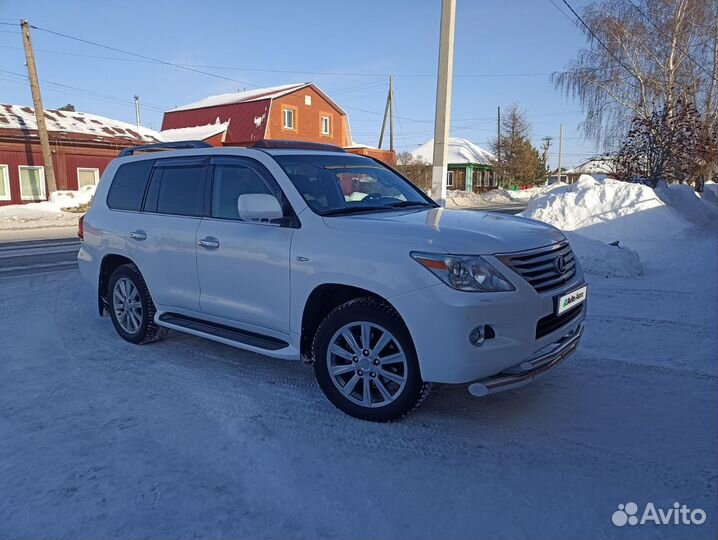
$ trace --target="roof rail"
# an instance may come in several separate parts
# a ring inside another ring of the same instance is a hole
[[[248,146],[256,148],[267,149],[288,149],[311,150],[339,152],[345,152],[345,150],[338,146],[329,144],[306,141],[284,140],[260,140]]]
[[[136,146],[123,149],[118,155],[118,157],[122,157],[134,155],[137,152],[148,152],[168,150],[173,150],[199,148],[210,148],[211,145],[202,141],[195,140],[191,141],[183,141],[159,143],[146,145]]]

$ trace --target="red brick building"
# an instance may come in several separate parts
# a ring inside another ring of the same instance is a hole
[[[107,164],[116,157],[120,150],[129,146],[160,142],[159,134],[151,130],[95,115],[71,111],[45,110],[45,118],[49,135],[56,181],[58,190],[76,190],[83,186],[97,183]],[[13,105],[0,105],[0,205],[17,204],[48,199],[48,190],[34,112],[32,108]]]
[[[164,114],[161,137],[170,141],[194,139],[203,140],[215,146],[236,146],[250,144],[264,139],[287,140],[299,140],[331,144],[345,148],[349,151],[373,156],[393,164],[397,161],[394,153],[356,144],[352,140],[347,113],[313,83],[308,82],[213,96],[170,110]]]

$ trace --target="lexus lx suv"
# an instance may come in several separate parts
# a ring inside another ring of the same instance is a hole
[[[337,408],[359,419],[390,422],[407,414],[426,397],[431,383],[464,384],[473,395],[482,396],[524,385],[558,364],[577,349],[585,316],[587,290],[581,268],[562,232],[547,224],[498,213],[444,210],[400,174],[377,160],[325,145],[265,140],[252,146],[212,148],[198,141],[129,148],[109,164],[99,183],[91,208],[80,222],[82,245],[78,258],[82,276],[96,292],[100,315],[108,313],[119,336],[134,344],[147,344],[174,330],[273,357],[311,363],[321,390]]]

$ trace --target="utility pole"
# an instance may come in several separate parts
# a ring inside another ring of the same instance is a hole
[[[432,198],[442,206],[446,204],[448,142],[450,125],[453,69],[456,0],[442,0],[442,9],[437,86],[437,90],[433,158],[432,183]]]
[[[26,59],[26,63],[33,102],[34,109],[43,158],[46,184],[50,194],[57,191],[57,186],[52,158],[52,154],[46,125],[44,111],[34,55],[32,47],[30,32],[30,26],[28,20],[21,20],[21,31]]]
[[[134,95],[135,106],[136,120],[136,126],[139,127],[141,126],[140,105],[139,97],[138,95]]]
[[[501,109],[499,105],[497,108],[497,163],[499,170],[495,174],[500,173],[501,169]],[[501,178],[499,177],[496,184]]]
[[[389,81],[389,87],[382,124],[378,146],[379,149],[381,149],[388,119],[390,119],[390,149],[393,150],[393,117],[393,93],[393,83],[391,75]]]
[[[549,161],[549,151],[553,137],[547,136],[542,138],[543,146],[543,161],[545,166],[548,167]]]
[[[562,153],[563,131],[563,126],[564,125],[560,124],[559,138],[559,142],[558,165],[557,176],[559,183],[561,180],[562,158]]]
[[[390,139],[390,151],[394,151],[394,119],[393,121],[394,113],[394,103],[393,82],[393,78],[394,77],[390,76],[389,81],[389,117]]]

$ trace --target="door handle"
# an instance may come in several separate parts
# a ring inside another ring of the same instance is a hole
[[[147,236],[145,232],[141,230],[135,230],[137,231],[130,232],[129,235],[130,238],[139,241],[146,240]]]
[[[207,249],[215,249],[219,248],[220,244],[216,238],[212,237],[207,237],[198,241],[198,245]]]

